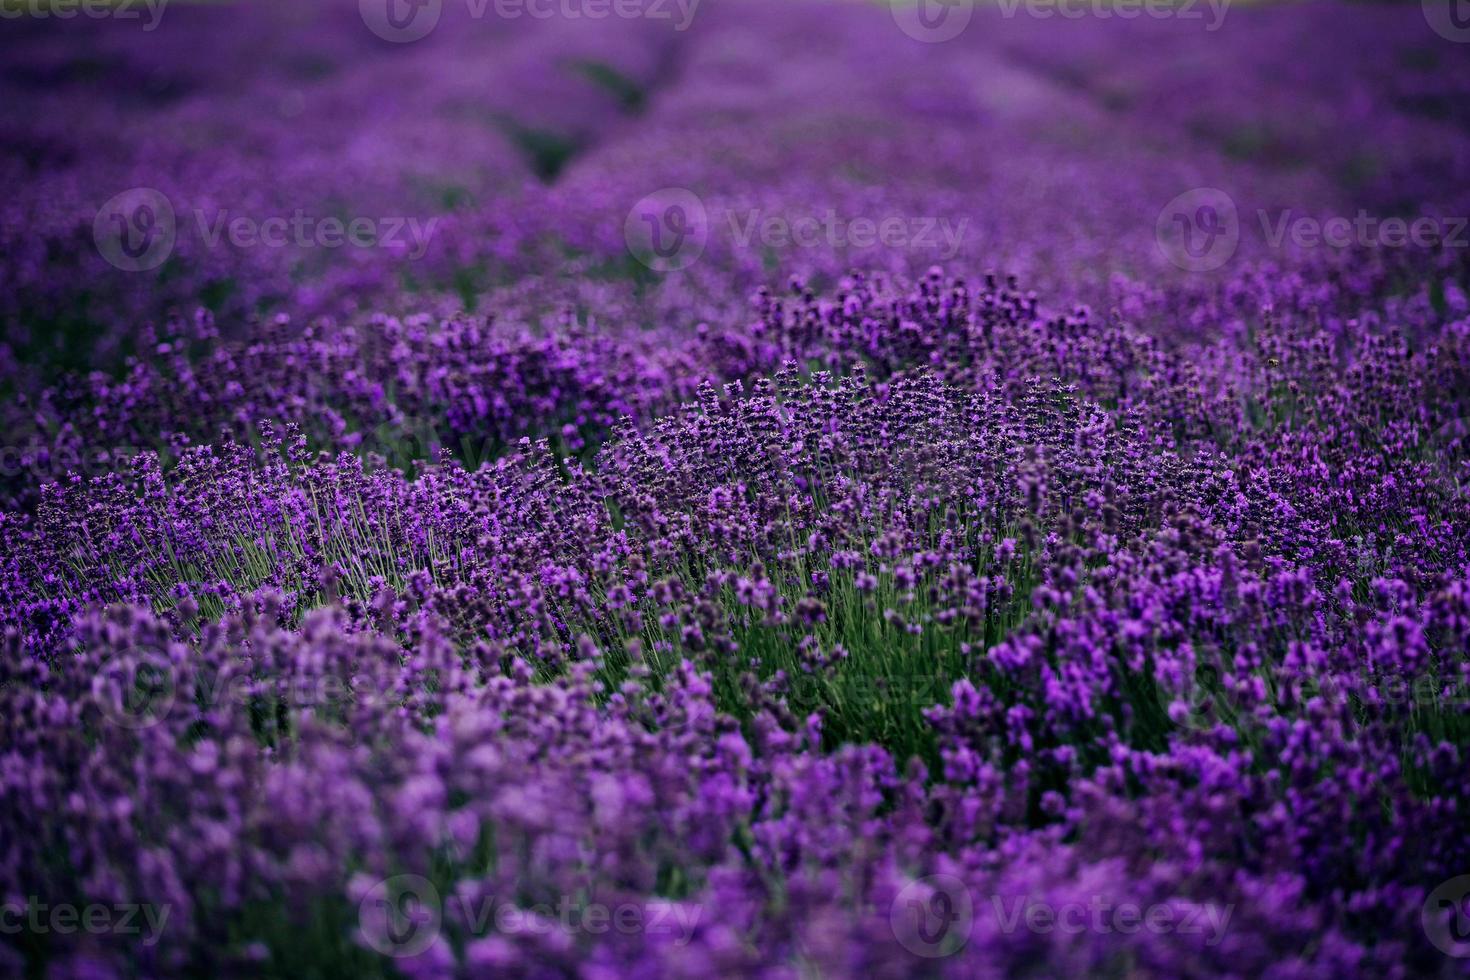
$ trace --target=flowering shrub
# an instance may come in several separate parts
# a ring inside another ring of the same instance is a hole
[[[425,39],[395,45],[334,6],[186,8],[156,31],[165,63],[122,23],[22,24],[0,86],[75,122],[0,104],[0,173],[22,178],[0,235],[6,446],[0,531],[0,968],[15,975],[796,976],[1449,976],[1465,972],[1470,798],[1470,267],[1451,243],[1325,249],[1244,237],[1221,268],[1196,272],[1169,264],[1154,225],[1169,198],[1216,180],[1244,218],[1283,201],[1319,217],[1364,208],[1452,216],[1470,197],[1436,173],[1465,155],[1465,62],[1439,46],[1429,75],[1410,11],[1311,4],[1230,11],[1240,33],[1192,34],[1181,21],[1140,23],[1149,50],[1100,16],[1048,34],[999,12],[942,45],[914,41],[877,5],[730,3],[697,11],[687,34],[649,17],[519,19],[454,11]],[[125,186],[157,187],[183,213],[204,203],[259,222],[284,210],[436,219],[423,255],[180,242],[156,274],[111,266],[90,229],[97,204]],[[624,221],[662,187],[704,211],[699,255],[682,269],[647,265]],[[826,215],[950,228],[954,249],[829,235]],[[1164,82],[1203,71],[1240,72],[1235,92],[1188,99]],[[1329,27],[1378,44],[1353,73],[1321,38]],[[1344,135],[1370,124],[1403,140],[1351,150]],[[89,71],[138,85],[104,97]],[[1289,98],[1270,79],[1286,63],[1298,85]]]

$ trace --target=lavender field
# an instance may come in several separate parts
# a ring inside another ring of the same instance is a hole
[[[212,0],[0,0],[0,977],[1349,978],[1470,976],[1470,8],[1465,0]]]

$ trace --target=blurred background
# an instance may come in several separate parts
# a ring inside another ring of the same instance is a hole
[[[1321,283],[1313,317],[1383,312],[1406,322],[1463,314],[1470,130],[1470,23],[1456,4],[1122,0],[922,0],[336,0],[185,3],[181,0],[0,0],[0,326],[0,374],[11,436],[3,467],[9,500],[23,505],[38,481],[139,448],[172,449],[271,417],[303,422],[317,443],[387,446],[410,427],[432,443],[472,434],[485,453],[519,436],[551,434],[575,451],[600,438],[618,414],[656,414],[698,385],[767,371],[791,351],[756,328],[762,290],[828,290],[849,275],[1011,277],[1049,312],[1123,318],[1208,360],[1219,340],[1259,328],[1284,280]],[[531,411],[498,403],[494,379],[436,376],[433,348],[482,345],[481,363],[536,363],[550,392]],[[566,366],[571,351],[602,372],[594,381]]]

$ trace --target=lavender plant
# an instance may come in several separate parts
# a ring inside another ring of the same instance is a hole
[[[603,20],[454,7],[420,40],[383,37],[365,7],[246,5],[169,10],[157,28],[27,17],[3,43],[0,170],[16,183],[0,233],[0,383],[6,392],[0,566],[0,971],[33,976],[1452,976],[1466,972],[1470,730],[1470,268],[1451,239],[1324,246],[1272,227],[1363,212],[1448,222],[1465,212],[1465,59],[1410,8],[1251,5],[1209,32],[1183,18],[1035,23],[1029,8],[978,11],[958,37],[927,45],[880,5],[729,0],[670,22],[649,5]],[[422,251],[221,245],[183,234],[154,271],[119,268],[92,229],[99,203],[127,187],[155,188],[188,224],[197,208],[257,222],[284,213],[435,222]],[[1240,239],[1213,269],[1173,263],[1157,228],[1172,198],[1203,187],[1230,199]],[[643,206],[668,199],[682,210],[651,213],[678,245],[638,238]]]

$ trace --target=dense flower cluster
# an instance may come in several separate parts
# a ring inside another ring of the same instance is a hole
[[[1193,273],[1169,264],[1155,237],[1160,208],[1191,186],[1226,187],[1246,226],[1260,209],[1447,216],[1470,210],[1465,186],[1470,63],[1402,9],[1251,6],[1215,35],[1172,21],[994,19],[944,45],[912,41],[878,5],[709,3],[688,33],[654,19],[503,18],[454,12],[423,42],[377,39],[350,5],[187,7],[141,38],[121,23],[23,24],[0,71],[0,114],[0,173],[18,181],[0,232],[6,447],[0,491],[0,972],[56,975],[757,976],[1455,976],[1467,969],[1470,874],[1470,253],[1447,242],[1324,249],[1247,234],[1222,268]],[[189,223],[197,206],[257,219],[289,211],[437,220],[423,255],[216,246],[185,235],[157,273],[112,268],[91,238],[96,207],[129,185],[158,188]],[[674,187],[700,202],[700,256],[674,272],[642,264],[624,222],[639,199]],[[954,230],[953,248],[740,232],[827,214]],[[1319,32],[1376,42],[1352,71]],[[1188,94],[1212,71],[1234,87]]]

